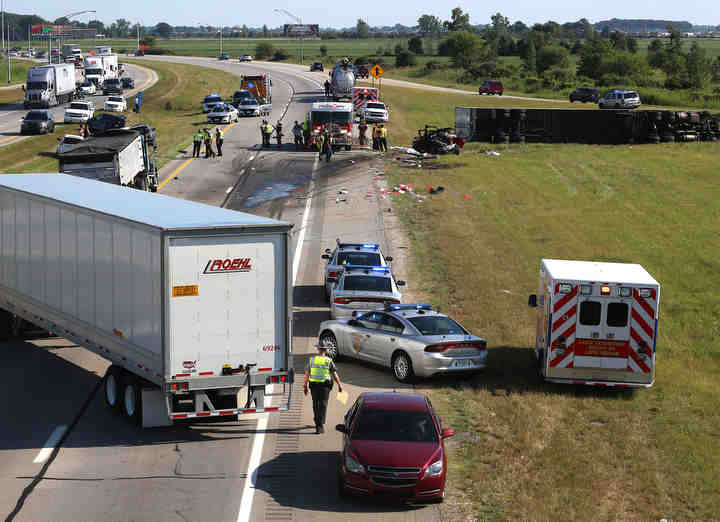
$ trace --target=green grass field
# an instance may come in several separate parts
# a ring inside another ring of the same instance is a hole
[[[17,59],[11,56],[10,63],[10,82],[8,82],[8,63],[6,59],[0,59],[0,87],[10,85],[17,85],[25,83],[27,76],[27,70],[35,63],[25,60]]]
[[[199,108],[203,97],[197,93],[218,92],[224,96],[231,96],[235,89],[239,87],[240,77],[214,69],[188,65],[126,60],[155,70],[159,76],[158,83],[144,91],[143,106],[140,117],[131,111],[126,111],[128,126],[143,121],[156,128],[159,147],[155,157],[159,168],[173,158],[191,141],[192,135],[199,126],[207,126],[206,117]],[[54,134],[32,137],[23,141],[0,148],[0,172],[57,172],[58,164],[54,154],[58,138],[65,134],[79,134],[79,126],[75,124],[58,124]],[[132,106],[132,96],[127,105]]]
[[[449,495],[445,502],[449,520],[710,520],[720,512],[720,414],[716,406],[720,385],[720,278],[718,220],[720,213],[720,185],[716,182],[718,147],[716,143],[626,146],[543,145],[501,146],[499,157],[485,155],[486,144],[470,144],[462,155],[437,159],[437,168],[403,168],[399,162],[388,164],[390,185],[404,183],[427,195],[425,187],[443,185],[446,191],[421,202],[409,195],[392,196],[409,233],[414,263],[409,276],[413,291],[452,315],[473,332],[487,338],[490,349],[487,373],[467,380],[444,379],[421,383],[448,426],[460,432],[451,440]],[[538,266],[542,257],[641,263],[662,284],[656,382],[653,388],[623,393],[542,383],[534,371],[535,312],[527,307],[527,295],[537,291]],[[385,99],[392,107],[390,143],[406,146],[415,129],[428,122],[451,126],[455,105],[474,105],[477,97],[386,88]],[[483,98],[486,106],[505,101]]]

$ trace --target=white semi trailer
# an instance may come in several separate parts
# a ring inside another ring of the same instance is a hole
[[[36,66],[28,68],[24,104],[24,108],[46,108],[63,104],[72,100],[74,96],[76,85],[76,79],[75,68],[73,64],[62,63],[40,66]]]
[[[0,341],[16,332],[23,320],[79,344],[111,362],[104,380],[103,391],[107,405],[145,427],[169,425],[178,420],[288,410],[294,374],[289,361],[291,346],[290,224],[274,220],[62,174],[12,174],[0,176]],[[272,394],[283,396],[276,405],[268,406],[267,384]]]

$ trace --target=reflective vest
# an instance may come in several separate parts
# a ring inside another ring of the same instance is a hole
[[[387,138],[387,128],[383,127],[381,127],[380,130],[380,137],[383,138]]]
[[[202,132],[198,132],[194,135],[193,140],[195,142],[202,142],[203,140],[203,134]]]
[[[273,129],[272,125],[269,124],[265,126],[264,127],[263,131],[267,134],[271,134],[273,130]]]
[[[303,121],[302,125],[303,131],[307,131],[308,129],[308,125],[307,121]]]
[[[309,382],[322,383],[331,382],[330,367],[332,359],[328,357],[319,355],[311,358],[310,363],[310,373]]]

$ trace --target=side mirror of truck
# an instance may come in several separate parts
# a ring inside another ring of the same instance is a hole
[[[528,306],[531,307],[537,307],[537,295],[533,294],[529,296],[528,301]]]
[[[387,262],[391,262],[393,261],[393,257],[389,256],[386,256],[385,259]]]
[[[323,259],[330,259],[330,255],[328,254],[322,254],[321,257]]]
[[[407,283],[403,280],[400,280],[396,282],[396,285],[399,286],[405,286],[406,284]]]

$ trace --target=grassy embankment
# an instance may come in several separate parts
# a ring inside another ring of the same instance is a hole
[[[239,77],[214,69],[187,65],[153,62],[131,61],[155,70],[159,76],[159,82],[152,87],[145,90],[140,118],[129,109],[125,114],[129,125],[143,121],[156,128],[159,145],[159,149],[155,157],[159,167],[175,156],[191,141],[192,133],[200,126],[206,126],[206,116],[199,110],[203,92],[218,92],[224,96],[231,96],[233,91],[239,87]],[[27,140],[0,148],[0,172],[55,172],[58,166],[54,154],[57,143],[57,138],[66,133],[77,133],[79,129],[77,124],[60,125],[56,129],[55,134],[33,137]],[[132,107],[132,97],[127,104]]]
[[[407,183],[423,191],[425,186],[445,186],[445,192],[419,203],[409,195],[393,196],[409,232],[414,262],[410,277],[418,294],[436,304],[489,341],[489,367],[485,374],[467,381],[447,379],[419,384],[428,392],[447,425],[460,433],[450,441],[450,496],[446,502],[453,518],[529,520],[708,520],[720,513],[720,414],[716,406],[720,388],[720,265],[716,257],[720,249],[720,186],[716,181],[720,146],[711,143],[663,145],[597,146],[541,144],[499,147],[500,157],[484,155],[485,144],[469,144],[461,156],[440,158],[438,169],[402,168],[389,164],[390,184]],[[537,291],[538,266],[542,257],[640,263],[662,283],[656,386],[631,393],[542,383],[534,372],[535,313],[527,308],[527,295]],[[407,144],[415,129],[429,121],[452,126],[453,108],[477,100],[466,96],[387,88],[384,96],[393,109],[389,135],[393,144]]]
[[[27,60],[11,57],[10,68],[11,66],[11,72],[10,83],[8,83],[8,78],[7,59],[0,59],[0,87],[11,85],[20,85],[25,83],[27,76],[27,71],[31,66],[39,64]]]

